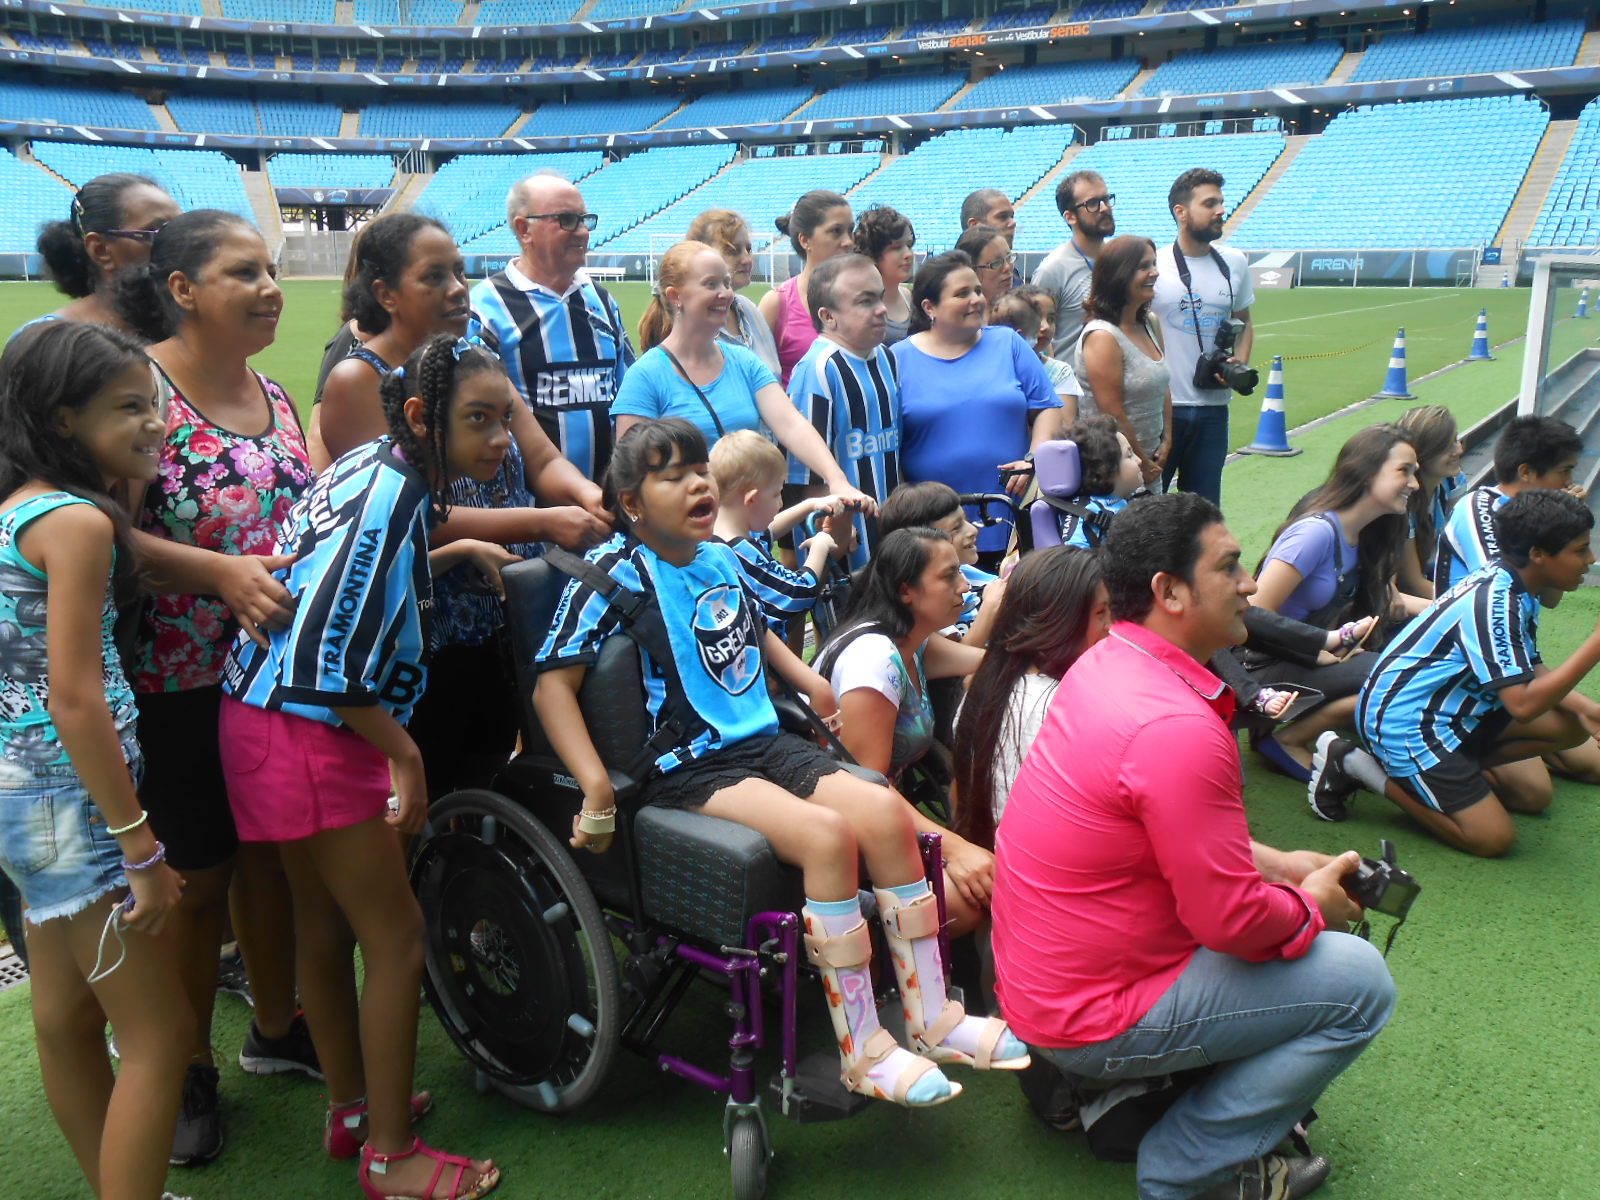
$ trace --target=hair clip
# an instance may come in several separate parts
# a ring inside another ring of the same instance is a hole
[[[404,381],[406,377],[406,373],[403,365],[394,368],[390,373],[390,377],[396,380]]]
[[[455,342],[451,348],[452,356],[455,362],[459,362],[463,355],[468,353],[475,347],[475,343],[464,337],[459,337]]]
[[[75,193],[72,198],[70,210],[71,216],[71,224],[80,237],[86,236],[83,226],[83,208],[80,195]]]

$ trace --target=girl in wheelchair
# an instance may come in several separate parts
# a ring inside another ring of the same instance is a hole
[[[588,559],[631,592],[654,591],[675,653],[669,663],[645,657],[646,703],[658,724],[671,692],[687,696],[697,718],[660,752],[642,794],[646,803],[689,808],[751,827],[767,838],[779,859],[802,869],[807,899],[802,913],[808,957],[821,973],[842,1058],[842,1077],[849,1090],[917,1108],[952,1100],[962,1090],[936,1067],[936,1062],[1019,1070],[1029,1062],[1026,1049],[998,1019],[971,1018],[947,996],[938,946],[937,903],[922,869],[910,808],[894,791],[858,778],[814,744],[781,730],[767,690],[764,659],[836,729],[839,709],[830,685],[764,629],[734,552],[712,539],[719,501],[704,439],[693,424],[673,418],[642,421],[617,441],[607,477],[605,495],[623,533],[587,554]],[[593,587],[575,580],[566,586],[541,653],[534,703],[549,740],[583,790],[583,807],[574,819],[573,847],[604,852],[612,841],[616,811],[612,779],[595,749],[578,702],[579,688],[604,639],[620,631],[616,610]],[[858,864],[863,859],[872,878],[904,1005],[911,1053],[878,1025],[870,969],[871,941],[857,902]],[[954,569],[945,583],[953,611],[964,589]]]

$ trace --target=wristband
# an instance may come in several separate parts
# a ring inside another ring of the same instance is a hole
[[[577,826],[580,832],[592,835],[607,835],[615,833],[615,821],[617,808],[614,804],[608,808],[601,810],[581,809],[578,815]]]
[[[119,837],[136,830],[146,823],[149,815],[147,810],[141,810],[140,814],[137,819],[119,828],[108,828],[108,833],[114,837]]]
[[[829,716],[821,718],[825,728],[830,732],[837,735],[841,732],[844,726],[844,719],[841,711],[837,711]]]
[[[124,859],[121,864],[125,871],[139,871],[151,868],[165,861],[166,849],[163,843],[158,840],[153,854],[143,862],[133,863]]]

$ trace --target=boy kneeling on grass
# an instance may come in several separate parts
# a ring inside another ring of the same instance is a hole
[[[1573,690],[1600,661],[1600,627],[1590,634],[1571,658],[1552,669],[1542,662],[1535,642],[1541,591],[1577,591],[1595,558],[1589,543],[1594,516],[1576,496],[1548,489],[1530,489],[1505,502],[1494,514],[1499,557],[1461,580],[1403,629],[1379,658],[1362,691],[1356,718],[1362,746],[1329,732],[1319,739],[1310,789],[1311,806],[1325,819],[1344,820],[1350,795],[1362,786],[1384,795],[1452,847],[1482,856],[1503,855],[1516,839],[1509,812],[1542,812],[1552,801],[1552,788],[1538,756],[1576,746],[1600,734],[1600,705]]]

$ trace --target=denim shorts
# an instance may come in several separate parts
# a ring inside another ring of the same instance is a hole
[[[32,768],[0,760],[0,866],[21,892],[30,925],[79,913],[106,894],[127,888],[121,848],[72,765]],[[141,774],[138,761],[132,767],[135,780]]]

